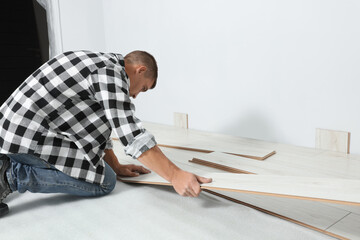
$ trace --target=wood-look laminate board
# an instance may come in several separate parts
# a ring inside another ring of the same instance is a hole
[[[152,133],[159,144],[173,146],[190,148],[203,150],[224,152],[228,153],[232,153],[261,158],[267,158],[265,157],[272,154],[276,149],[272,148],[273,144],[269,146],[269,144],[259,141],[226,135],[187,129],[176,128],[176,127],[157,124],[143,123],[144,127]]]
[[[288,157],[281,152],[279,152],[271,158],[266,161],[261,162],[239,157],[229,155],[217,152],[212,152],[200,159],[220,164],[250,172],[259,174],[282,175],[304,176],[311,177],[323,177],[353,179],[360,179],[360,161],[354,160],[337,161],[339,160],[331,157],[324,157],[324,155],[318,155],[313,158],[307,157],[302,157],[290,156]]]
[[[264,174],[289,174],[287,170],[291,170],[291,174],[309,176],[313,173],[320,177],[328,177],[351,178],[360,179],[360,155],[350,154],[341,154],[334,152],[319,149],[297,146],[286,144],[267,142],[253,139],[234,137],[225,135],[209,133],[195,130],[187,130],[160,124],[148,123],[144,123],[145,127],[154,134],[157,141],[163,140],[170,145],[175,145],[183,143],[187,147],[196,147],[191,143],[186,144],[189,138],[201,142],[205,149],[209,149],[209,146],[216,145],[218,150],[208,155],[217,154],[222,151],[233,152],[233,150],[239,147],[250,149],[275,149],[277,153],[259,164],[264,164],[264,168],[271,171]],[[255,170],[243,169],[251,172],[256,170],[258,161],[250,160],[255,162]],[[265,162],[270,165],[265,166]],[[236,157],[231,159],[236,159]]]
[[[329,226],[340,219],[344,216],[349,213],[348,211],[333,207],[324,205],[319,202],[301,200],[260,195],[242,193],[225,191],[218,192],[228,195],[241,201],[245,201],[249,203],[280,214],[284,216],[314,227],[323,229],[324,230]],[[177,165],[183,169],[200,175],[208,173],[210,171],[224,173],[223,170],[208,168],[209,167],[189,163],[188,160],[195,156],[190,152],[173,149],[163,148],[163,152]],[[143,165],[138,161],[130,157],[125,155],[120,142],[116,141],[114,144],[114,151],[122,164],[136,164]],[[203,157],[208,154],[195,153],[196,157]],[[343,206],[338,204],[336,205]]]
[[[239,198],[233,198],[228,196],[230,195],[224,195],[222,194],[217,191],[207,190],[209,189],[204,189],[204,191],[211,194],[228,200],[248,207],[255,209],[259,211],[270,215],[290,222],[297,224],[315,231],[320,232],[329,236],[334,237],[338,239],[345,240],[349,240],[348,238],[331,232],[315,226],[313,225],[307,224],[306,222],[297,220],[297,219],[292,218],[285,215],[279,214],[279,212],[274,212],[267,209],[269,208],[263,208],[243,200],[239,200]]]
[[[358,206],[320,202],[308,201],[304,200],[280,198],[276,197],[242,193],[225,191],[208,191],[208,192],[241,204],[245,202],[245,205],[260,207],[260,211],[266,212],[270,214],[315,230],[321,229],[325,230],[335,222],[344,217],[351,212],[355,213],[360,211],[360,205]],[[202,163],[200,159],[192,158],[194,159],[188,162],[193,162],[213,168],[215,167],[207,163],[209,162]],[[252,173],[246,172],[239,170],[235,171],[230,168],[230,172],[246,174],[254,174]],[[216,169],[221,169],[226,172],[229,172],[229,171],[228,167],[219,167],[215,166]],[[331,235],[331,233],[324,231],[325,234]]]
[[[277,153],[281,152],[290,157],[313,157],[320,153],[331,154],[336,154],[338,153],[324,150],[306,147],[292,145],[279,143],[270,142],[254,139],[230,136],[228,135],[214,133],[189,129],[188,130],[168,125],[147,122],[143,122],[144,127],[155,135],[156,140],[159,142],[163,140],[169,145],[173,145],[186,144],[189,137],[201,138],[207,142],[205,147],[211,146],[211,144],[216,144],[217,146],[226,149],[213,149],[218,152],[225,151],[232,151],[227,149],[235,148],[239,145],[250,148],[270,149],[276,149]],[[349,154],[345,157],[349,159],[356,159],[360,160],[360,155]],[[220,140],[220,142],[214,142],[214,139]],[[114,133],[111,137],[116,137]],[[235,146],[228,146],[231,145],[235,144]],[[187,146],[191,148],[191,145]],[[278,154],[274,155],[278,157]]]
[[[208,161],[214,163],[220,164],[239,169],[244,171],[251,172],[256,174],[277,175],[288,175],[310,177],[329,177],[329,175],[323,173],[318,171],[314,171],[310,168],[306,167],[294,167],[291,161],[276,161],[273,159],[269,159],[266,161],[258,162],[260,161],[254,161],[250,159],[228,155],[219,152],[215,152],[206,155],[199,159]]]
[[[333,208],[336,208],[344,210],[350,212],[360,215],[360,206],[345,205],[341,204],[327,203],[321,203],[328,206],[329,206]]]
[[[188,152],[184,151],[167,150],[165,153],[171,158],[169,159],[171,159],[180,163],[181,162],[184,164],[180,167],[182,167],[186,170],[194,172],[198,174],[205,174],[207,169],[209,169],[210,168],[199,166],[193,166],[196,164],[191,165],[190,163],[186,163],[189,156],[190,156]],[[205,154],[197,153],[199,158],[200,158],[206,155],[207,156],[210,154]],[[255,171],[255,173],[259,173],[257,172]],[[264,163],[266,162],[261,162]],[[184,163],[185,161],[185,165]]]
[[[316,148],[345,153],[350,153],[350,132],[340,131],[331,130],[327,129],[323,129],[317,128],[316,131],[316,138],[315,140]]]
[[[317,176],[335,176],[354,177],[358,176],[358,164],[360,161],[360,155],[348,154],[343,154],[321,150],[284,144],[275,144],[260,141],[260,144],[256,143],[257,146],[262,145],[269,148],[273,148],[277,149],[278,153],[261,164],[269,163],[269,169],[262,170],[268,174],[272,168],[274,164],[279,166],[278,173],[283,174],[286,172],[283,166],[287,166],[291,168],[303,169],[297,172],[300,176],[307,172],[306,170],[314,168]],[[275,201],[285,201],[280,204],[273,203],[267,199],[261,200],[263,198],[268,198],[269,196],[256,195],[250,194],[244,194],[248,196],[261,198],[258,202],[255,201],[254,204],[258,204],[262,203],[262,207],[282,213],[284,215],[314,226],[322,228],[331,224],[338,220],[340,215],[348,212],[343,210],[342,205],[345,209],[354,208],[358,206],[350,206],[338,204],[332,204],[327,207],[320,207],[325,203],[284,198],[274,197]],[[164,153],[172,160],[181,162],[190,160],[193,157],[202,157],[195,153],[163,148]],[[200,169],[204,171],[210,171],[208,167],[196,166],[191,166],[186,170],[191,171],[191,167]],[[114,142],[114,146],[118,143],[114,150],[123,148],[119,142]],[[135,160],[126,157],[129,163],[140,163]],[[257,140],[246,139],[246,144],[251,144]],[[331,166],[333,164],[335,168],[322,169],[322,166]],[[121,149],[121,155],[126,156]],[[226,194],[231,194],[236,192],[226,192]],[[254,163],[259,163],[256,161],[249,160]],[[187,164],[182,164],[183,169]],[[297,204],[293,204],[293,201],[297,201]],[[214,169],[213,171],[223,171]],[[284,208],[286,211],[281,212]],[[279,206],[273,208],[271,206]],[[215,152],[214,155],[219,154]]]
[[[202,176],[213,178],[213,182],[204,184],[201,187],[205,189],[231,191],[274,196],[299,199],[354,205],[360,205],[360,181],[358,180],[327,178],[295,177],[291,176],[264,175],[244,174],[219,173],[209,173]],[[142,175],[132,178],[121,178],[122,181],[127,182],[162,185],[172,185],[155,173],[149,173],[151,174]]]
[[[359,170],[360,172],[360,161],[350,158],[344,156],[345,154],[341,157],[336,157],[332,155],[327,152],[323,152],[311,157],[301,157],[287,154],[283,153],[275,155],[271,160],[273,160],[273,163],[282,163],[286,165],[289,165],[294,168],[305,169],[325,174],[329,176],[334,177],[354,179],[360,179]]]
[[[226,172],[242,174],[255,174],[251,172],[250,172],[235,168],[220,164],[210,162],[196,158],[191,159],[193,160],[189,160],[189,162],[198,164],[203,166],[207,166],[208,167],[222,170]]]
[[[267,155],[259,156],[251,155],[238,153],[224,152],[223,153],[231,155],[243,157],[252,159],[257,160],[264,160],[276,154],[276,151],[272,151],[266,154]],[[211,153],[215,151],[211,150],[205,149],[200,149],[194,148],[177,146],[161,144],[158,144],[158,146],[163,147],[176,149],[188,151],[198,152],[207,153]],[[247,150],[246,152],[248,152]]]
[[[329,231],[333,233],[348,237],[348,238],[353,240],[360,239],[360,214],[351,213],[327,229],[327,231]]]
[[[203,153],[196,153],[187,151],[183,151],[175,149],[161,148],[166,156],[178,166],[182,169],[188,171],[193,172],[200,175],[202,174],[206,174],[207,173],[209,169],[200,165],[196,165],[194,164],[188,163],[188,159],[190,159],[194,156],[201,158],[205,158],[203,157],[207,155]],[[113,147],[114,152],[118,159],[121,164],[132,164],[143,165],[142,163],[137,160],[125,155],[123,148],[120,142],[118,141],[114,141],[113,143],[114,149]],[[211,168],[211,172],[223,172],[222,170],[212,169]]]
[[[188,129],[188,114],[184,113],[180,113],[174,112],[174,126],[186,129]]]
[[[297,199],[280,198],[278,197],[234,192],[213,190],[212,191],[229,197],[270,211],[306,224],[325,230],[330,226],[350,213],[350,212],[337,208],[332,207],[320,202]]]

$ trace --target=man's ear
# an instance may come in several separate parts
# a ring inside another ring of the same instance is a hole
[[[140,74],[144,74],[145,73],[147,69],[146,66],[140,65],[137,69],[137,73]]]

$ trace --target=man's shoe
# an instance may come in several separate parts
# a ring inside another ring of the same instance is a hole
[[[12,192],[8,183],[6,176],[6,171],[10,165],[10,162],[7,158],[6,160],[0,160],[1,167],[0,168],[0,217],[7,214],[9,211],[9,210],[8,206],[4,203],[2,203],[3,199],[5,199],[8,194]]]
[[[9,211],[8,205],[4,203],[0,203],[0,217],[1,217],[7,214]]]

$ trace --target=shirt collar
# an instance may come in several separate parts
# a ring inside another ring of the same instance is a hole
[[[125,78],[127,79],[125,79],[129,87],[130,87],[130,81],[128,76],[125,70],[125,64],[124,57],[120,54],[116,54],[116,58],[117,58],[119,63],[123,68],[123,73],[125,74]]]

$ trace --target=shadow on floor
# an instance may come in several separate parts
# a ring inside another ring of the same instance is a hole
[[[122,185],[118,183],[115,188],[109,195],[97,197],[83,197],[63,194],[61,193],[52,193],[48,194],[38,193],[32,193],[28,192],[22,193],[15,192],[11,194],[7,197],[5,203],[9,204],[10,211],[9,215],[13,215],[35,209],[37,209],[48,206],[53,206],[55,207],[64,204],[68,204],[76,202],[109,197],[125,192],[128,188],[120,186]]]

